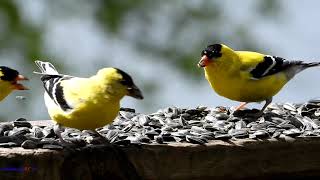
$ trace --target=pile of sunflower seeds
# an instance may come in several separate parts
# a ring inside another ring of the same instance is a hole
[[[293,140],[298,137],[320,137],[320,100],[312,100],[303,104],[270,104],[262,117],[256,117],[252,115],[258,110],[243,110],[234,112],[230,109],[225,107],[217,107],[213,108],[205,107],[199,107],[192,109],[185,109],[174,107],[169,107],[148,115],[136,113],[134,109],[122,108],[118,116],[113,123],[96,130],[107,139],[103,140],[93,132],[86,130],[81,131],[76,129],[65,128],[61,135],[65,140],[78,147],[82,147],[94,144],[108,143],[120,145],[163,144],[174,142],[200,144],[204,144],[211,140],[219,140],[240,139],[248,138],[255,139],[261,139],[276,138],[288,140]],[[33,149],[38,148],[59,150],[64,148],[64,145],[60,143],[55,134],[52,127],[32,126],[26,119],[20,118],[13,122],[3,123],[0,126],[0,147],[22,147],[26,149]]]

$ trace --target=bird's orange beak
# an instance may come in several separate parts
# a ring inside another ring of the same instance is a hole
[[[18,82],[18,81],[29,80],[29,79],[21,75],[18,75],[13,84],[14,88],[14,89],[19,90],[30,90],[28,88],[23,85],[19,83]]]
[[[206,67],[209,63],[210,62],[209,58],[205,55],[203,56],[202,57],[199,62],[198,65],[198,67]]]

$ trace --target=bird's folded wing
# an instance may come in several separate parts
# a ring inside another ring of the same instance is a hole
[[[70,81],[73,79],[75,79],[75,77],[63,75],[43,75],[41,78],[42,82],[44,83],[44,87],[46,91],[46,92],[49,96],[55,103],[58,106],[64,111],[68,111],[73,109],[75,104],[75,102],[65,97],[65,89],[63,86],[64,82],[66,81]]]
[[[275,56],[265,55],[253,52],[239,52],[239,56],[241,61],[241,70],[246,71],[250,73],[251,79],[260,79],[264,77],[278,73],[283,71],[294,65],[302,64],[301,63],[301,61],[287,61],[286,59],[279,57]]]

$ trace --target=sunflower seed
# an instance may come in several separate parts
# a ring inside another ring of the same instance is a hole
[[[245,138],[249,137],[249,134],[247,130],[243,129],[238,129],[240,130],[234,129],[232,129],[227,133],[231,136],[237,138]]]
[[[47,144],[57,144],[57,142],[52,138],[44,138],[38,143],[42,145]]]
[[[164,140],[163,140],[162,136],[155,136],[155,141],[160,144],[163,144]]]
[[[175,141],[174,137],[170,135],[170,136],[165,135],[161,135],[163,141],[166,142],[171,142]]]
[[[219,120],[227,120],[229,117],[230,116],[225,113],[220,113],[216,115],[215,118]]]
[[[297,111],[297,110],[293,104],[289,103],[285,103],[283,106],[284,109],[291,111]]]
[[[279,131],[275,131],[272,136],[272,138],[278,138],[281,134],[281,132]]]
[[[310,118],[305,116],[306,117],[303,117],[302,121],[306,124],[304,125],[309,124],[310,124],[313,129],[318,129],[320,126],[319,121],[315,121]]]
[[[3,136],[5,131],[9,131],[13,129],[13,127],[12,123],[2,123],[4,124],[0,124],[0,136]]]
[[[63,147],[59,145],[49,144],[44,144],[42,148],[44,149],[57,150],[62,150],[63,148]]]
[[[263,130],[258,130],[252,134],[257,138],[264,138],[269,137],[269,133],[267,131]]]
[[[302,132],[298,129],[288,129],[290,130],[286,130],[282,132],[283,134],[291,137],[295,137],[301,134]]]
[[[5,143],[0,143],[0,147],[7,148],[16,147],[20,146],[19,145],[13,142],[9,142]]]
[[[239,129],[246,128],[246,123],[244,121],[240,120],[239,122],[238,120],[235,124],[235,129]]]
[[[158,132],[154,130],[149,130],[151,131],[148,131],[144,134],[148,136],[148,137],[153,139],[155,135],[156,136],[160,135],[159,134]]]
[[[52,127],[45,127],[42,132],[43,132],[45,138],[51,138],[55,136],[55,135],[54,131]]]
[[[283,139],[288,142],[292,142],[296,140],[295,139],[289,136],[282,134],[278,137],[282,139]]]
[[[287,119],[291,122],[289,123],[293,125],[297,128],[302,128],[303,127],[303,123],[297,118],[293,116],[288,116]]]
[[[29,128],[25,127],[19,127],[21,128],[12,129],[14,130],[10,131],[8,135],[11,136],[20,136],[24,135],[28,133],[30,133],[30,132]]]
[[[8,136],[4,136],[0,137],[0,143],[6,143],[11,141],[12,139],[12,137]]]
[[[130,140],[122,139],[123,140],[118,140],[113,143],[113,144],[127,146],[132,142]]]
[[[203,144],[207,143],[207,140],[199,137],[187,135],[186,137],[186,141],[191,143],[198,144]]]
[[[185,139],[186,135],[185,133],[179,132],[174,132],[170,134],[173,135],[171,136],[182,138],[180,139]]]
[[[106,135],[106,139],[109,140],[110,143],[114,142],[118,136],[119,132],[116,130],[109,130]]]
[[[24,127],[31,128],[32,126],[29,122],[25,121],[19,121],[17,120],[13,122],[13,125],[16,127]]]
[[[214,133],[215,139],[220,140],[227,140],[232,138],[232,136],[226,133],[220,132],[216,132]]]
[[[25,140],[27,141],[24,141],[21,145],[22,148],[27,149],[36,149],[37,147],[37,143],[33,141],[29,140]]]
[[[45,137],[44,132],[43,134],[42,128],[37,127],[33,127],[32,131],[33,129],[33,136],[37,138],[40,138]]]
[[[200,127],[194,126],[192,126],[191,129],[191,131],[201,134],[209,132],[208,131]]]
[[[189,109],[184,112],[191,115],[197,115],[202,111],[200,111],[196,109]]]
[[[119,114],[120,112],[120,116],[124,118],[129,120],[133,118],[135,115],[135,113],[124,111],[120,111]]]
[[[218,129],[211,124],[206,124],[208,123],[204,124],[203,123],[203,128],[209,131],[217,131]]]
[[[135,124],[131,123],[129,124],[122,129],[122,131],[127,132],[131,130],[134,126],[134,125]]]
[[[150,138],[149,138],[146,136],[140,136],[139,138],[138,136],[138,141],[142,143],[150,143],[151,142]]]

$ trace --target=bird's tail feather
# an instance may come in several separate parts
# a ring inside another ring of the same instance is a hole
[[[304,70],[311,67],[320,66],[320,62],[316,62],[306,63],[302,61],[291,61],[294,62],[290,64],[289,68],[287,68],[286,73],[288,79],[292,79],[295,75]]]
[[[309,63],[303,63],[303,66],[306,68],[310,67],[319,66],[320,64],[320,62],[313,62]]]
[[[41,73],[37,72],[35,72],[33,73],[40,74],[55,75],[59,75],[59,74],[55,67],[49,62],[45,62],[38,60],[36,60],[35,63],[38,67],[40,69]]]

